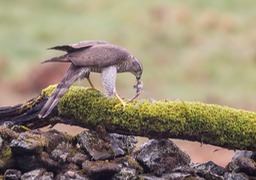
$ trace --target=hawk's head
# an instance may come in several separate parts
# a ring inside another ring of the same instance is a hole
[[[128,60],[132,63],[130,63],[131,67],[130,68],[130,72],[134,74],[135,75],[137,80],[140,80],[143,70],[143,67],[139,60],[135,58],[135,57],[131,55],[129,58],[131,58]]]

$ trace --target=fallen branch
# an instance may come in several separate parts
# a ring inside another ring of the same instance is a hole
[[[0,108],[0,125],[7,121],[11,121],[15,124],[25,125],[31,128],[36,128],[61,121],[61,122],[93,129],[100,126],[104,127],[108,132],[112,132],[132,135],[145,136],[151,138],[175,138],[201,142],[206,144],[210,144],[232,149],[256,150],[256,113],[215,105],[196,102],[172,101],[157,101],[145,100],[128,102],[124,110],[120,102],[114,98],[108,99],[98,91],[94,89],[87,89],[82,87],[74,86],[68,91],[60,101],[57,108],[54,109],[48,118],[44,119],[38,119],[37,115],[48,97],[56,86],[51,86],[42,91],[41,95],[21,105],[10,107]]]

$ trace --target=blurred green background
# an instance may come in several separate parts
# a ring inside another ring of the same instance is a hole
[[[58,83],[68,67],[63,64],[54,64],[40,65],[41,61],[62,53],[53,51],[45,51],[50,46],[74,43],[83,40],[105,40],[126,48],[144,64],[144,71],[142,79],[144,83],[144,91],[140,98],[171,99],[171,100],[198,101],[223,105],[254,111],[256,110],[256,32],[256,0],[186,0],[182,1],[176,0],[131,0],[127,1],[113,0],[64,0],[60,1],[44,0],[28,0],[24,1],[10,0],[0,0],[0,106],[11,105],[23,102],[40,93],[41,89],[46,87],[50,84]],[[117,90],[122,97],[131,97],[134,93],[135,76],[127,73],[118,75],[117,84]],[[99,75],[92,75],[97,88],[102,89]],[[79,82],[87,86],[88,82]]]
[[[143,62],[144,68],[143,80],[145,89],[141,98],[170,99],[174,100],[179,99],[189,101],[202,101],[208,103],[213,103],[251,110],[256,110],[256,76],[255,72],[256,68],[256,1],[250,0],[214,0],[210,1],[200,0],[188,0],[184,1],[172,0],[143,0],[139,1],[135,0],[124,1],[112,0],[107,1],[99,0],[90,1],[86,0],[64,0],[60,1],[42,0],[37,1],[31,0],[24,1],[0,0],[0,80],[1,86],[0,105],[8,104],[30,97],[29,93],[38,94],[43,86],[26,88],[26,81],[38,81],[32,78],[37,75],[37,71],[50,65],[40,65],[41,61],[45,59],[61,53],[62,52],[45,51],[50,46],[74,43],[83,40],[90,40],[95,39],[106,40],[114,44],[122,45]],[[132,96],[134,92],[132,86],[135,82],[135,78],[129,74],[123,74],[118,77],[117,87],[121,96]],[[48,71],[38,78],[50,79]],[[54,79],[53,83],[57,83],[63,74]],[[97,75],[95,77],[100,89],[101,84]],[[58,63],[57,68],[66,67]],[[86,81],[81,84],[88,85]],[[44,88],[49,84],[44,83]]]

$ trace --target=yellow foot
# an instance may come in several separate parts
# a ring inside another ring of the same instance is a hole
[[[121,103],[116,104],[114,107],[116,108],[122,106],[124,111],[126,109],[124,108],[128,105],[127,104],[124,100],[120,100],[119,98],[119,100]]]
[[[121,97],[120,99],[120,97],[116,92],[115,95],[117,98],[121,103],[123,107],[123,109],[124,111],[127,104]],[[117,104],[115,107],[119,106],[121,104]]]

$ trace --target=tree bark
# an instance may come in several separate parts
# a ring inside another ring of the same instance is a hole
[[[91,129],[94,129],[100,126],[105,128],[107,132],[112,132],[131,135],[145,136],[151,138],[175,138],[201,142],[202,143],[215,145],[230,149],[251,150],[256,150],[256,113],[243,110],[239,110],[227,107],[197,102],[171,101],[164,101],[144,100],[128,102],[125,109],[117,99],[113,98],[108,99],[100,92],[94,89],[75,86],[71,87],[69,91],[65,94],[56,107],[46,119],[39,119],[37,115],[49,96],[56,86],[50,86],[42,91],[39,96],[23,104],[17,105],[13,107],[8,107],[0,108],[0,125],[7,121],[11,121],[15,124],[27,126],[32,129],[41,127],[59,122],[75,125]]]

